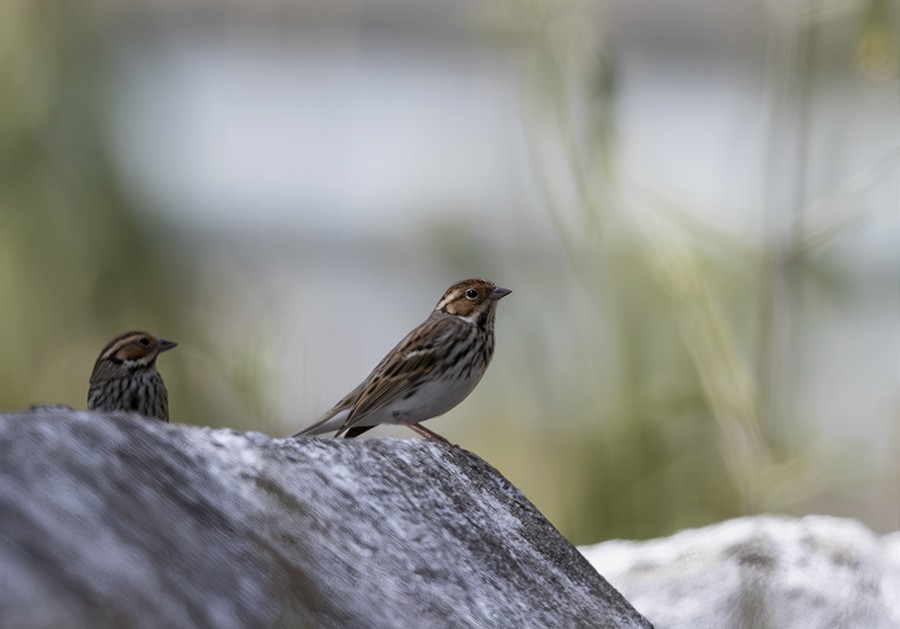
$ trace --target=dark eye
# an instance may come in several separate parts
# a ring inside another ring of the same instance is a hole
[[[145,347],[145,348],[150,346],[150,342],[149,338],[145,337],[141,337],[138,342],[141,346]]]
[[[479,292],[475,289],[468,289],[465,294],[468,299],[473,300],[477,298],[479,294]]]

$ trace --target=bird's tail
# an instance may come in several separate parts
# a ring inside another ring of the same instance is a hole
[[[292,438],[304,436],[310,436],[323,434],[340,430],[349,414],[349,409],[345,409],[337,412],[331,411],[314,423],[306,428],[292,435]]]

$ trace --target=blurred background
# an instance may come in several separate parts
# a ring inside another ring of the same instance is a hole
[[[4,0],[0,16],[0,409],[55,402],[82,408],[95,356],[112,335],[141,328],[181,343],[158,362],[168,385],[173,421],[288,435],[310,423],[356,385],[401,336],[425,318],[448,285],[466,276],[481,275],[515,291],[498,308],[496,357],[481,385],[464,404],[429,426],[496,465],[574,542],[653,537],[739,515],[763,512],[822,513],[858,518],[879,532],[900,524],[900,4],[893,0],[669,0],[453,0],[265,0],[243,4],[224,0],[50,1]],[[373,435],[415,438],[413,432],[380,428]]]

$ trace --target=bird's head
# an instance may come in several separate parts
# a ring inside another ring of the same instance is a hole
[[[464,318],[474,322],[482,315],[492,315],[495,311],[497,302],[512,291],[498,286],[489,280],[478,278],[473,278],[460,281],[449,287],[437,304],[434,310]]]

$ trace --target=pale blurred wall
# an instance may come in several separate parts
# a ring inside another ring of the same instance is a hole
[[[48,81],[67,105],[43,122],[53,136],[85,132],[67,108],[93,111],[103,165],[119,191],[108,203],[136,219],[151,257],[115,254],[95,262],[102,278],[112,264],[123,277],[108,291],[90,336],[46,320],[32,338],[60,337],[59,344],[7,345],[3,355],[9,364],[20,351],[51,374],[32,395],[81,405],[83,382],[104,339],[139,318],[182,343],[160,366],[170,383],[174,419],[286,435],[308,423],[354,386],[402,335],[425,317],[447,284],[466,275],[483,275],[515,290],[499,311],[497,357],[479,390],[434,428],[496,464],[575,541],[655,534],[757,510],[816,511],[859,517],[882,531],[894,528],[900,515],[896,460],[899,203],[898,7],[885,2],[852,3],[816,11],[755,2],[351,2],[259,3],[247,6],[211,1],[179,3],[87,4],[22,18],[55,41],[65,34],[84,57],[75,78],[58,59]],[[152,293],[134,287],[132,266],[161,276]],[[110,238],[107,218],[85,228],[86,239]],[[88,210],[63,201],[54,221]],[[60,356],[55,348],[73,333],[83,338]],[[36,65],[40,48],[19,49]],[[79,158],[50,147],[59,162]]]

